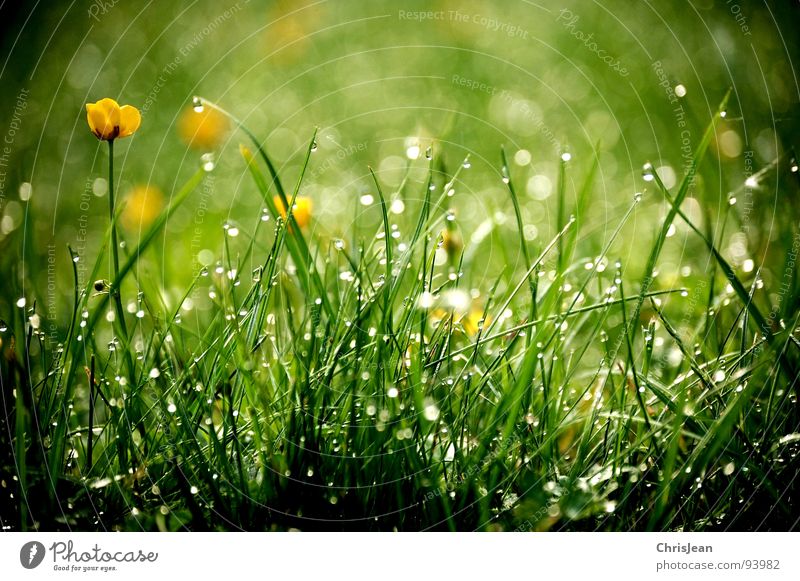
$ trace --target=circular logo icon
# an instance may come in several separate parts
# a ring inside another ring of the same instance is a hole
[[[20,561],[23,567],[27,569],[33,569],[40,565],[45,556],[45,548],[43,544],[37,541],[32,541],[24,544],[20,551]]]

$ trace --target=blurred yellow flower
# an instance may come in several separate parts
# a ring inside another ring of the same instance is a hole
[[[476,335],[482,327],[481,320],[485,324],[491,322],[490,316],[489,318],[488,314],[484,320],[484,312],[482,308],[473,307],[461,320],[461,323],[465,331],[469,335]]]
[[[449,260],[454,263],[458,260],[460,254],[464,246],[463,238],[460,232],[454,228],[447,227],[441,231],[442,242],[442,246],[446,252]]]
[[[131,232],[139,231],[145,229],[158,217],[164,206],[164,197],[160,189],[151,185],[140,185],[135,187],[126,194],[125,199],[125,205],[120,217],[120,222],[125,229]]]
[[[452,313],[454,323],[460,324],[465,334],[471,336],[476,336],[481,327],[481,320],[484,320],[484,326],[492,320],[488,315],[484,318],[484,310],[476,305],[472,305],[462,308],[452,305],[447,308],[440,307],[431,311],[430,316],[431,322],[436,325],[448,320]]]
[[[178,123],[178,131],[181,138],[188,146],[204,151],[213,150],[221,143],[229,127],[228,119],[222,113],[211,107],[204,107],[200,112],[189,106],[182,114]]]
[[[292,213],[295,221],[300,228],[307,226],[310,222],[312,211],[312,201],[310,198],[303,196],[297,196]],[[276,207],[284,219],[287,215],[282,199],[276,195],[273,199]]]
[[[115,99],[105,98],[93,103],[86,104],[87,114],[87,119],[90,129],[98,139],[108,141],[132,135],[139,128],[141,121],[141,115],[137,108],[129,105],[119,106]]]

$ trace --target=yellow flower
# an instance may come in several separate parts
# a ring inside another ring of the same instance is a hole
[[[442,242],[442,246],[446,252],[449,260],[454,263],[457,262],[461,251],[463,250],[464,244],[462,236],[459,231],[454,228],[447,227],[441,231]]]
[[[101,140],[112,141],[117,138],[130,136],[139,128],[141,121],[141,115],[137,108],[129,105],[119,106],[115,99],[105,98],[95,103],[86,104],[88,125],[97,138]]]
[[[473,307],[461,320],[461,323],[466,333],[471,336],[476,335],[482,327],[481,321],[483,320],[483,325],[487,325],[491,322],[491,318],[487,314],[484,318],[484,312],[482,308]]]
[[[310,222],[312,210],[312,201],[310,198],[303,196],[297,196],[292,213],[295,221],[300,228],[304,228]],[[276,195],[273,199],[276,206],[282,217],[286,218],[287,214],[281,198]]]
[[[120,217],[121,224],[126,230],[133,232],[146,229],[158,216],[164,206],[164,198],[162,193],[159,188],[151,185],[141,185],[133,188],[125,197],[125,205]]]
[[[182,114],[178,123],[178,131],[181,138],[188,146],[203,151],[209,151],[214,149],[219,145],[228,129],[228,120],[222,113],[211,107],[204,107],[200,112],[189,106]]]

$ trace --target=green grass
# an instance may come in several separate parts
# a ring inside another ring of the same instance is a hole
[[[697,176],[714,170],[704,162],[724,101],[697,148],[686,175],[671,192],[655,175],[652,189],[625,201],[607,235],[592,227],[588,211],[597,190],[598,159],[561,161],[552,240],[528,242],[512,169],[502,150],[496,179],[505,182],[508,198],[493,202],[514,212],[515,223],[501,233],[497,225],[483,242],[471,242],[470,232],[460,232],[465,244],[442,241],[442,231],[459,232],[457,198],[447,194],[469,179],[466,164],[447,162],[447,151],[437,148],[410,164],[400,187],[384,191],[379,173],[371,173],[373,203],[356,209],[379,218],[377,230],[355,219],[347,241],[299,227],[291,214],[282,220],[272,196],[290,207],[300,192],[304,173],[320,161],[311,135],[298,180],[291,185],[277,171],[257,135],[233,119],[252,149],[243,148],[240,162],[253,180],[240,185],[247,195],[260,195],[271,219],[255,217],[237,238],[223,236],[218,264],[176,293],[139,268],[151,253],[165,252],[164,226],[207,177],[203,170],[193,175],[138,243],[125,246],[117,279],[109,284],[140,312],[126,315],[125,339],[107,319],[113,293],[75,286],[70,324],[56,345],[31,320],[45,299],[28,285],[27,305],[4,314],[2,392],[2,526],[12,530],[775,530],[797,529],[799,289],[791,243],[799,235],[796,217],[789,212],[775,222],[784,258],[757,271],[738,272],[723,258],[723,234],[705,232],[683,211]],[[694,275],[667,282],[658,272],[670,243],[671,226],[687,225]],[[664,219],[645,237],[639,228],[633,241],[628,230],[643,206],[662,208]],[[492,243],[492,256],[519,257],[492,280],[477,282]],[[187,297],[210,292],[214,307],[189,319],[181,307]],[[98,248],[89,281],[107,277],[108,248]],[[648,258],[643,269],[617,259],[626,245]],[[413,179],[412,164],[428,163],[423,181]],[[790,176],[787,159],[778,159],[773,171]],[[737,221],[737,214],[726,208],[719,224]],[[389,213],[395,199],[404,203],[403,213]]]

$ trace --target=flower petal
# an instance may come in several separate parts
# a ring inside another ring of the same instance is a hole
[[[120,108],[120,121],[119,125],[120,129],[119,137],[126,137],[133,134],[139,127],[141,122],[141,114],[137,108],[129,105],[125,105]]]
[[[86,104],[87,114],[87,121],[91,130],[99,140],[111,140],[118,136],[119,130],[119,121],[120,113],[118,104],[113,99],[105,98],[93,104]]]

